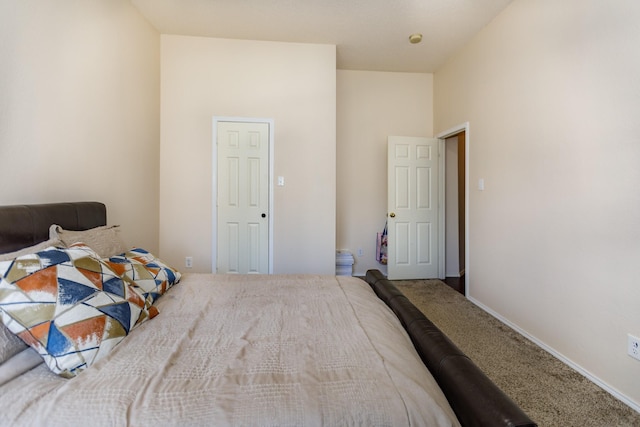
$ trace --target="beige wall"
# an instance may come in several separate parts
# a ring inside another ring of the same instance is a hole
[[[336,164],[336,91],[335,46],[233,40],[164,35],[161,39],[162,62],[161,141],[161,200],[160,219],[161,251],[167,262],[183,269],[185,256],[193,256],[193,272],[210,272],[212,268],[212,116],[229,116],[273,119],[275,129],[274,176],[285,176],[285,187],[274,187],[274,273],[314,273],[335,274]]]
[[[0,204],[35,203],[87,200],[95,200],[107,203],[109,223],[121,224],[127,243],[158,251],[159,160],[159,35],[127,0],[81,2],[66,0],[51,2],[26,0],[0,2],[0,160]]]
[[[598,0],[534,1],[516,0],[453,59],[435,74],[435,133],[469,120],[470,124],[470,237],[469,296],[603,384],[608,384],[608,389],[638,409],[640,404],[640,363],[627,355],[627,332],[640,337],[640,261],[640,143],[640,78],[640,3],[628,1],[603,2]],[[485,191],[477,191],[478,178],[485,178]]]
[[[386,219],[387,205],[387,136],[433,136],[433,74],[337,70],[337,103],[338,128],[337,135],[337,245],[339,249],[349,249],[355,257],[354,274],[362,275],[371,268],[387,270],[375,260],[376,233],[382,231]],[[357,250],[362,248],[363,256],[357,257]]]

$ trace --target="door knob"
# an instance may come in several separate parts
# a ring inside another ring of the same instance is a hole
[[[266,216],[265,212],[264,214],[263,212],[261,215],[262,218],[265,218]]]
[[[393,212],[388,215],[392,218],[396,217],[395,216],[395,212],[394,214]]]

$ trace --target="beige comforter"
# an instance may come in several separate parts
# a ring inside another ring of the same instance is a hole
[[[198,426],[345,426],[449,426],[458,424],[443,394],[422,363],[397,319],[362,280],[349,277],[315,276],[247,276],[188,274],[156,303],[161,313],[135,330],[105,358],[71,380],[56,377],[43,364],[0,387],[0,425],[92,426]]]

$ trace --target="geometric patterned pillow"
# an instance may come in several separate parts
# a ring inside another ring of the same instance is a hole
[[[135,282],[145,297],[150,297],[154,302],[171,287],[180,281],[181,277],[181,273],[165,264],[164,262],[147,251],[140,248],[135,248],[118,256],[114,256],[104,260],[113,270]]]
[[[128,333],[141,323],[157,314],[157,309],[146,299],[129,279],[121,277],[106,264],[100,260],[95,252],[85,245],[79,245],[69,248],[49,247],[42,251],[0,263],[0,321],[10,330],[38,352],[52,371],[64,377],[72,377],[106,355],[111,349],[125,338]]]

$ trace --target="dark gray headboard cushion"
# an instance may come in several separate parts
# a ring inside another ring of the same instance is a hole
[[[22,205],[0,206],[0,253],[10,252],[39,243],[48,239],[49,235],[49,229],[52,224],[57,224],[68,230],[85,230],[106,224],[106,206],[99,202],[73,202],[69,203],[59,203],[28,205]]]

